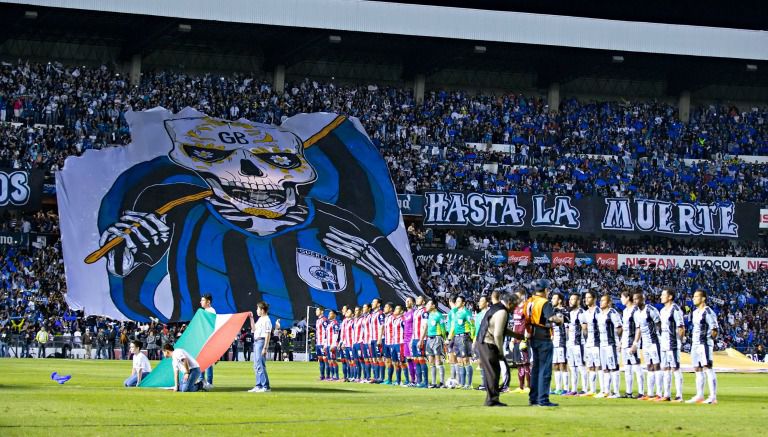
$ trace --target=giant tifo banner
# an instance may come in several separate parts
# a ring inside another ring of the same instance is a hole
[[[394,189],[385,163],[356,119],[326,113],[302,114],[289,118],[280,127],[243,120],[231,121],[213,118],[189,108],[174,114],[162,108],[127,114],[133,142],[127,146],[87,152],[82,156],[68,158],[56,181],[68,289],[67,298],[70,307],[119,319],[177,321],[191,320],[203,293],[211,293],[216,311],[231,314],[253,310],[261,299],[270,304],[271,315],[289,323],[303,318],[310,304],[334,309],[369,302],[374,298],[396,301],[421,293]]]
[[[0,168],[0,210],[6,209],[36,210],[40,208],[44,179],[42,170],[21,170],[6,168]]]
[[[522,195],[506,195],[471,193],[429,192],[425,195],[423,222],[424,226],[497,229],[570,231],[601,234],[605,233],[645,235],[658,235],[677,237],[710,237],[740,239],[752,239],[757,237],[759,221],[759,208],[757,204],[728,202],[713,204],[690,203],[624,198],[603,198],[591,197],[578,199],[568,196]]]
[[[615,270],[624,265],[632,267],[667,269],[680,268],[687,269],[695,267],[706,268],[717,268],[733,272],[740,271],[754,272],[763,269],[768,269],[768,258],[671,255],[618,254],[612,253],[599,253],[595,254],[556,252],[508,251],[507,263],[526,266],[530,264],[575,267],[573,266],[593,266],[600,268]]]

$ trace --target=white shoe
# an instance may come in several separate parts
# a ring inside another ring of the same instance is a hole
[[[246,392],[252,393],[255,393],[260,391],[262,389],[258,387],[255,387],[251,389]]]
[[[203,381],[202,389],[205,391],[208,391],[213,389],[213,385],[207,382],[208,381]]]
[[[601,392],[602,393],[599,393],[595,395],[594,394],[594,398],[605,398],[606,396],[606,394]]]
[[[269,388],[262,388],[261,392],[271,392],[271,389]]]
[[[694,397],[686,401],[685,403],[690,404],[698,403],[702,403],[704,400],[704,399],[700,397],[694,396]]]
[[[707,404],[718,404],[718,402],[716,398],[708,398],[702,403]]]

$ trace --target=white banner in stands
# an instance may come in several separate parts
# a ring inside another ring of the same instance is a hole
[[[618,266],[625,265],[632,267],[639,266],[649,266],[654,265],[658,268],[670,269],[678,267],[685,268],[697,266],[704,267],[718,267],[725,270],[732,271],[743,271],[752,272],[764,269],[768,269],[768,258],[740,257],[698,256],[656,255],[628,254],[618,254]]]

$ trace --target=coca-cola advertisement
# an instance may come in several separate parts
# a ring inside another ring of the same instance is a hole
[[[605,268],[613,270],[618,270],[618,254],[612,254],[600,253],[595,255],[596,263],[599,268]]]
[[[527,265],[531,260],[531,252],[521,251],[508,251],[508,263],[512,264],[517,263],[521,263]]]
[[[563,266],[573,267],[575,264],[575,259],[576,255],[575,253],[559,252],[554,252],[550,255],[552,256],[551,263],[552,265],[556,266],[565,265]]]

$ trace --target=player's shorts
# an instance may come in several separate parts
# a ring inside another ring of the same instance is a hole
[[[466,358],[471,356],[471,343],[472,345],[471,339],[468,334],[462,334],[460,335],[456,335],[453,340],[453,351],[457,357],[462,358]]]
[[[337,353],[337,349],[336,347],[326,346],[325,351],[325,356],[330,360],[335,360],[336,358]]]
[[[693,367],[710,368],[714,365],[712,360],[713,354],[713,346],[706,344],[698,344],[692,346],[691,351],[691,355],[692,363]]]
[[[436,336],[432,337],[428,337],[426,343],[426,356],[437,356],[441,357],[444,356],[444,342],[442,336]]]
[[[403,344],[404,346],[401,354],[401,358],[404,360],[406,358],[410,358],[415,356],[411,354],[411,348],[410,346],[412,342],[412,336],[410,337],[404,337],[407,339],[405,339]]]
[[[375,340],[370,342],[370,355],[372,359],[376,359],[381,357],[381,354],[378,348],[377,340],[376,342]]]
[[[424,357],[424,350],[419,348],[419,340],[417,339],[412,339],[410,345],[410,356],[413,357]]]
[[[371,357],[369,346],[369,344],[365,343],[359,343],[355,346],[359,348],[359,356],[363,358],[364,359],[370,359]]]
[[[600,354],[600,347],[585,347],[585,356],[584,358],[586,367],[592,367],[597,368],[601,367]]]
[[[553,364],[565,364],[566,362],[566,351],[564,347],[554,347],[553,350]]]
[[[390,351],[392,345],[387,344],[383,344],[382,350],[382,354],[383,358],[385,358],[390,359],[391,357]]]
[[[354,343],[352,347],[352,359],[356,361],[363,357],[361,348],[361,344],[358,343]]]
[[[619,371],[619,365],[618,352],[616,346],[600,346],[600,357],[601,369],[604,371]]]
[[[566,350],[566,358],[568,363],[573,367],[579,367],[584,366],[584,353],[582,345],[567,345]]]
[[[316,345],[316,355],[318,358],[326,356],[325,355],[325,346],[320,345]]]
[[[343,350],[343,354],[342,358],[346,360],[350,360],[350,362],[353,358],[353,351],[351,347],[344,347]]]
[[[675,370],[679,370],[680,366],[680,352],[678,348],[674,350],[662,351],[661,354],[661,368],[665,369],[669,368]]]
[[[651,343],[644,345],[643,356],[644,362],[646,366],[651,365],[656,365],[660,364],[661,356],[660,347],[658,343]]]
[[[392,344],[387,346],[388,350],[389,348],[388,354],[390,358],[393,362],[398,362],[404,359],[403,352],[404,352],[401,344]]]
[[[622,353],[622,363],[625,365],[640,365],[640,359],[636,349],[636,351],[632,353],[631,347],[629,348],[623,348]]]

